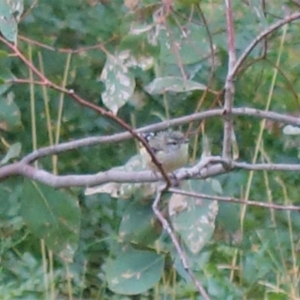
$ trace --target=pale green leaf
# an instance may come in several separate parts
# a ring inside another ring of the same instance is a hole
[[[207,88],[205,85],[189,80],[185,80],[180,77],[175,77],[167,76],[169,77],[165,77],[157,78],[148,85],[145,88],[148,93],[153,95],[157,94],[161,94],[167,91],[176,92],[186,92],[196,90],[204,90]]]
[[[0,30],[4,37],[8,40],[12,42],[15,42],[17,37],[17,21],[20,15],[22,14],[23,10],[23,1],[19,0],[9,0],[11,1],[4,0],[0,0]]]
[[[286,125],[283,129],[283,133],[286,135],[300,135],[300,127],[290,125]]]
[[[111,110],[115,115],[121,107],[128,102],[130,98],[133,94],[135,86],[135,82],[134,77],[128,69],[123,62],[124,58],[117,55],[115,56],[108,56],[107,60],[102,72],[100,79],[105,85],[105,90],[102,94],[102,98],[103,102],[107,108]]]
[[[85,191],[85,195],[88,196],[95,194],[102,194],[100,193],[110,194],[111,197],[116,198],[129,199],[134,195],[136,196],[141,195],[141,197],[147,197],[154,194],[157,188],[160,183],[152,182],[154,183],[124,183],[111,182],[93,187],[88,187]],[[125,165],[113,168],[111,169],[125,172],[140,171],[148,169],[144,165],[144,161],[139,153],[128,160]]]
[[[7,163],[10,159],[18,157],[20,155],[21,149],[22,148],[21,143],[16,143],[10,146],[8,151],[5,156],[1,161],[0,164],[2,165]]]
[[[218,205],[217,201],[202,198],[190,197],[183,195],[173,194],[169,201],[169,213],[172,224],[175,230],[180,236],[190,251],[194,254],[199,253],[201,250],[207,243],[210,239],[214,231],[215,225],[215,220],[218,210]],[[196,192],[212,195],[217,194],[214,190],[216,184],[214,181],[214,189],[210,180],[205,180],[201,181],[195,180],[191,180],[183,183],[182,188],[187,191]]]

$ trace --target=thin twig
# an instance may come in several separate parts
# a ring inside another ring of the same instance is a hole
[[[232,203],[236,203],[240,204],[267,208],[271,209],[282,210],[293,210],[297,211],[300,210],[300,206],[286,205],[272,204],[274,203],[259,202],[251,200],[246,200],[232,197],[218,196],[214,196],[206,194],[199,193],[195,193],[178,189],[174,188],[171,188],[167,191],[174,193],[187,196],[204,199],[207,200],[227,202]]]
[[[296,13],[290,15],[272,25],[258,35],[250,44],[244,51],[240,57],[237,60],[232,70],[231,69],[231,74],[229,74],[232,78],[236,76],[238,72],[239,69],[247,57],[257,44],[261,41],[266,37],[271,34],[277,29],[288,23],[290,23],[300,18],[300,12],[296,12]]]
[[[167,232],[170,237],[175,248],[178,254],[184,268],[187,272],[190,278],[198,290],[200,294],[205,300],[209,300],[210,298],[206,292],[202,285],[191,270],[188,264],[188,261],[186,255],[182,249],[178,240],[176,236],[168,222],[158,208],[158,205],[161,199],[162,193],[164,189],[164,187],[163,187],[159,189],[158,188],[155,199],[153,203],[152,208],[154,213],[161,223],[163,227]]]
[[[63,53],[69,53],[76,54],[93,50],[102,50],[104,45],[116,39],[117,37],[118,36],[114,36],[102,43],[100,43],[95,45],[80,47],[76,49],[66,48],[58,48],[45,44],[29,38],[25,36],[19,35],[18,34],[18,39],[19,39],[33,45],[52,51]]]

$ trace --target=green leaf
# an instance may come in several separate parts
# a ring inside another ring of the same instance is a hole
[[[3,159],[1,160],[0,165],[2,165],[8,162],[10,159],[18,157],[20,154],[22,146],[21,143],[16,143],[12,145],[11,145],[8,151]]]
[[[163,77],[154,79],[150,84],[145,87],[145,89],[148,93],[153,95],[157,94],[161,94],[167,91],[178,92],[186,92],[194,90],[204,90],[207,88],[205,85],[189,80],[185,80],[180,77],[173,77],[169,76],[167,77]]]
[[[143,198],[148,197],[154,194],[157,188],[160,183],[158,182],[148,183],[150,182],[142,183],[126,183],[111,182],[97,186],[91,187],[86,188],[85,193],[86,197],[87,196],[100,193],[110,194],[112,198],[117,198],[128,199],[134,196],[137,198]],[[138,154],[133,156],[127,161],[125,165],[113,168],[111,170],[126,171],[130,172],[135,171],[140,171],[145,170],[144,162],[140,154]]]
[[[102,94],[102,98],[103,102],[107,108],[111,110],[116,115],[118,111],[124,104],[126,104],[130,98],[133,94],[135,86],[135,82],[134,77],[128,69],[124,64],[124,60],[121,54],[114,56],[108,56],[107,60],[102,72],[100,80],[104,82],[106,89]]]
[[[160,30],[159,37],[161,48],[160,58],[162,62],[169,64],[174,64],[178,65],[179,62],[184,65],[188,64],[192,64],[200,61],[205,58],[209,57],[211,53],[207,36],[206,30],[204,26],[200,26],[190,22],[181,27],[180,28],[176,26],[172,27],[167,30]]]
[[[151,66],[152,67],[154,62],[154,58],[157,58],[159,53],[159,47],[149,43],[149,39],[150,35],[153,39],[153,34],[151,34],[153,27],[151,23],[151,25],[147,25],[143,23],[132,23],[129,34],[124,37],[119,46],[118,49],[123,51],[124,50],[130,51],[130,56],[131,56],[130,60],[135,60],[139,63],[134,64],[140,67],[144,70],[148,70]],[[129,66],[128,64],[125,65]]]
[[[269,257],[267,253],[265,253],[269,251],[265,244],[264,243],[257,251],[257,252],[250,254],[247,255],[242,263],[242,277],[244,281],[250,283],[248,284],[253,284],[259,280],[265,278],[270,272],[274,267],[274,263]],[[284,272],[283,270],[280,271]]]
[[[20,182],[20,178],[13,177],[8,179],[1,183],[0,188],[0,199],[1,203],[0,210],[0,226],[3,230],[6,226],[11,229],[16,226],[16,223],[23,224],[23,220],[21,220],[19,210],[20,206],[19,204],[19,200],[22,190],[22,186]],[[6,222],[8,218],[9,222]]]
[[[0,97],[0,129],[4,130],[5,131],[9,131],[9,132],[14,130],[22,125],[20,111],[18,107],[15,103],[14,101],[14,97],[12,93],[10,93],[5,97]]]
[[[130,295],[134,295],[142,293],[153,287],[160,279],[163,273],[164,261],[164,256],[153,252],[132,249],[128,249],[115,259],[108,264],[106,276],[110,290],[116,293]]]
[[[136,202],[132,202],[127,208],[123,215],[121,223],[119,229],[119,235],[122,241],[133,242],[140,244],[147,245],[153,242],[160,236],[162,228],[160,223],[157,219],[153,213],[152,207],[152,203],[147,203],[147,204]]]
[[[215,220],[218,210],[218,205],[217,201],[185,196],[186,195],[173,194],[169,201],[169,213],[172,224],[175,230],[181,237],[190,251],[194,254],[199,253],[210,239],[214,231],[215,225]],[[187,191],[203,193],[210,195],[217,194],[214,190],[216,183],[212,184],[212,180],[199,181],[197,180],[191,180],[187,182],[184,182],[182,188]]]
[[[23,10],[23,1],[19,0],[9,0],[11,1],[4,0],[0,0],[0,30],[4,37],[8,40],[12,42],[16,42],[17,32],[17,18],[22,14]]]
[[[80,222],[80,210],[78,204],[77,199],[64,192],[56,190],[54,188],[29,180],[25,180],[21,197],[21,213],[24,220],[33,234],[40,238],[45,240],[46,246],[56,253],[63,259],[67,261],[72,261],[73,257],[78,245]]]

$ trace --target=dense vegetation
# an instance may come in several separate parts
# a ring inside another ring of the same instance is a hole
[[[299,134],[296,125],[300,125],[299,112],[300,67],[298,58],[300,5],[297,1],[222,1],[84,0],[44,1],[0,0],[0,79],[0,131],[1,135],[0,190],[0,299],[299,299],[299,175]],[[149,180],[154,174],[142,172],[137,153],[137,135],[131,128],[142,129],[150,124],[152,130],[166,130],[170,127],[182,130],[190,139],[190,158],[188,167],[198,166],[198,169],[180,170],[174,174],[182,181],[161,194]],[[85,196],[85,185],[103,183],[97,194]],[[123,177],[118,184],[104,178],[117,178]],[[85,176],[112,169],[112,173],[101,173],[97,176]],[[153,211],[153,199],[160,201]]]

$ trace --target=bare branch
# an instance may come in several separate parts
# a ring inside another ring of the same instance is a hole
[[[300,18],[300,11],[295,13],[287,16],[283,19],[277,22],[269,27],[258,35],[250,44],[244,51],[240,57],[236,61],[235,65],[231,71],[230,77],[234,78],[237,74],[239,69],[247,57],[257,44],[261,41],[266,37],[271,34],[276,30],[286,24],[296,20]]]
[[[17,175],[21,175],[28,178],[48,185],[56,188],[71,187],[83,187],[103,184],[108,182],[129,183],[156,182],[164,180],[162,174],[151,171],[130,172],[117,170],[113,169],[92,175],[54,175],[47,171],[38,169],[22,162],[17,162],[1,167],[0,170],[0,182],[11,176]],[[300,165],[290,164],[253,164],[233,162],[228,166],[228,160],[223,160],[219,157],[208,157],[198,162],[194,167],[180,169],[173,174],[178,180],[184,180],[192,178],[206,178],[222,174],[237,169],[253,170],[286,171],[300,171]]]
[[[64,152],[80,148],[86,146],[90,146],[103,143],[111,143],[118,142],[132,138],[132,135],[128,132],[124,132],[122,133],[115,134],[108,136],[90,137],[68,142],[63,143],[53,146],[41,148],[25,156],[20,162],[28,164],[39,158]],[[191,122],[207,119],[211,117],[219,116],[223,116],[223,109],[214,109],[185,116],[143,127],[134,131],[137,133],[164,130],[171,126],[177,126]],[[300,119],[296,117],[269,111],[270,112],[251,108],[233,108],[231,113],[235,116],[250,116],[257,117],[261,119],[267,119],[283,123],[300,126]]]
[[[163,187],[157,191],[156,197],[152,206],[153,210],[154,213],[170,237],[175,248],[178,254],[184,268],[188,274],[190,278],[195,285],[203,299],[208,300],[210,300],[210,298],[206,292],[202,285],[191,270],[191,269],[188,263],[188,260],[185,253],[182,249],[180,244],[175,234],[172,229],[167,220],[163,215],[158,208],[158,205],[161,199],[162,193],[164,187]]]
[[[209,195],[200,193],[196,193],[182,190],[174,188],[171,188],[167,191],[174,193],[192,197],[199,198],[207,200],[227,202],[254,206],[267,208],[279,210],[296,210],[296,211],[300,210],[300,206],[286,205],[282,205],[273,203],[259,202],[257,201],[240,199],[232,197],[216,196]]]
[[[228,70],[226,79],[224,87],[225,94],[224,95],[224,130],[222,156],[223,158],[228,160],[232,158],[231,152],[232,148],[233,126],[233,122],[231,113],[232,111],[234,98],[235,88],[233,80],[232,71],[236,60],[234,34],[233,16],[232,5],[231,0],[225,0],[226,14],[227,27],[228,47],[228,54],[229,58],[228,61]]]
[[[268,164],[270,163],[262,164],[253,164],[242,162],[233,162],[232,164],[233,168],[240,169],[248,170],[265,171],[299,171],[300,169],[300,164]]]

